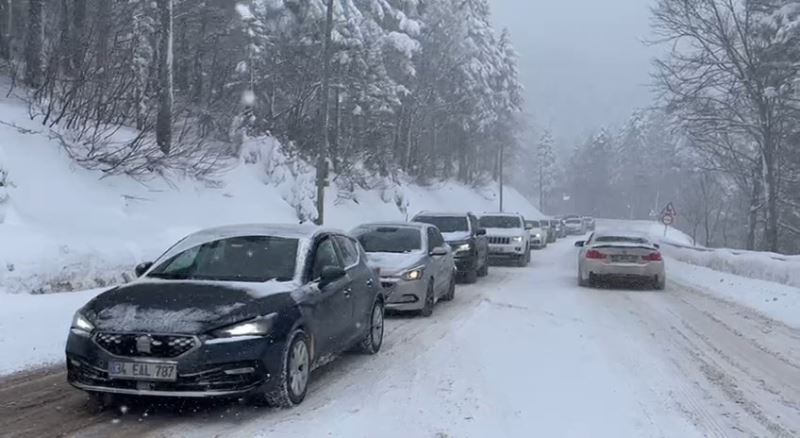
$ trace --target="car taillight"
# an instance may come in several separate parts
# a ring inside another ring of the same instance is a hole
[[[604,259],[608,257],[607,255],[597,250],[591,249],[593,250],[588,250],[585,255],[587,259]]]
[[[660,252],[653,252],[649,254],[641,257],[645,260],[649,262],[662,261],[662,256]]]

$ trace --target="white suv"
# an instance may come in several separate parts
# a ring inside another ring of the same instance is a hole
[[[525,221],[523,216],[517,213],[484,213],[480,218],[480,226],[485,229],[489,245],[489,253],[491,258],[504,258],[516,260],[519,266],[527,266],[530,261],[530,228],[526,226]]]

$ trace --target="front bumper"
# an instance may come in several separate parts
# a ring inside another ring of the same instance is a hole
[[[525,244],[521,242],[516,242],[511,244],[506,245],[496,244],[491,244],[489,247],[489,255],[493,258],[516,258],[525,255]]]
[[[471,254],[460,256],[457,254],[454,260],[456,268],[458,273],[461,274],[474,271],[478,269],[478,258],[476,254]]]
[[[409,281],[396,278],[382,278],[381,282],[387,296],[386,307],[387,310],[401,311],[415,311],[420,310],[424,307],[427,290],[427,283],[424,279]]]
[[[75,387],[87,391],[131,395],[198,398],[239,396],[251,393],[277,383],[273,376],[278,376],[282,369],[283,343],[269,338],[249,338],[238,341],[215,344],[200,343],[197,347],[175,358],[125,357],[113,355],[99,346],[90,338],[70,333],[67,344],[66,353],[68,382]],[[155,362],[176,364],[177,374],[175,381],[155,381],[122,379],[110,377],[108,371],[110,361]]]

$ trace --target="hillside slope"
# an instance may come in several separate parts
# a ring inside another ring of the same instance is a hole
[[[270,138],[249,139],[243,147],[242,159],[233,161],[226,171],[211,181],[201,181],[175,174],[140,181],[124,176],[108,176],[76,166],[42,126],[29,118],[26,106],[15,98],[0,98],[0,166],[7,174],[5,186],[0,183],[0,292],[33,293],[85,289],[123,281],[137,262],[153,258],[181,237],[200,228],[226,224],[256,222],[298,223],[298,215],[313,210],[313,170],[284,156],[277,141]],[[421,210],[459,210],[488,211],[497,209],[497,194],[494,188],[477,189],[450,182],[424,187],[407,182],[377,181],[375,190],[344,190],[335,179],[326,196],[326,225],[349,229],[361,222],[376,220],[403,220]],[[536,219],[541,214],[515,190],[507,187],[505,197],[507,208]]]

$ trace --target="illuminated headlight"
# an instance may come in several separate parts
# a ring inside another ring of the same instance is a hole
[[[89,337],[94,329],[94,325],[84,316],[78,310],[74,316],[71,325],[71,331],[77,335]]]
[[[536,233],[535,236],[537,238],[541,238],[541,233]]]
[[[271,332],[274,322],[277,318],[277,313],[272,313],[268,315],[259,317],[216,330],[211,333],[214,337],[221,338],[227,338],[245,336],[266,336]]]
[[[455,252],[458,253],[468,252],[472,250],[472,246],[468,243],[464,243],[464,244],[457,245],[455,248]]]
[[[518,237],[514,237],[510,240],[515,243],[519,243],[523,242],[523,237],[519,236]]]
[[[402,279],[408,281],[413,281],[421,279],[423,275],[424,267],[418,267],[404,272],[401,276]]]

